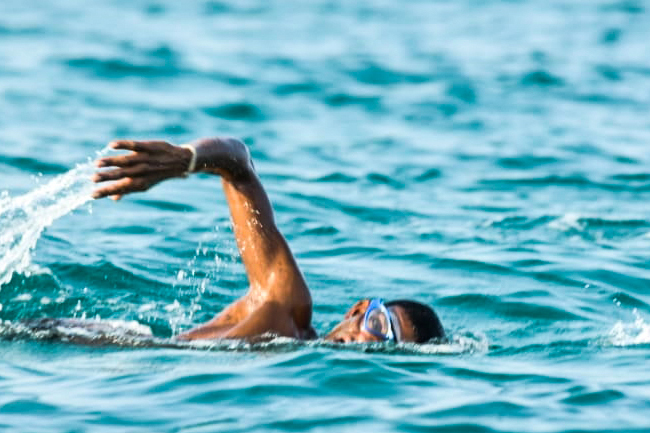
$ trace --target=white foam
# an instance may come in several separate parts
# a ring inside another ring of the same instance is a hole
[[[608,339],[611,344],[615,346],[632,346],[650,343],[650,324],[646,323],[635,308],[632,312],[636,317],[633,323],[627,323],[620,321],[617,322],[609,333]]]
[[[51,225],[54,221],[91,200],[91,193],[94,187],[90,179],[91,174],[96,170],[91,161],[77,165],[74,169],[56,177],[49,182],[19,197],[11,198],[7,191],[0,193],[0,287],[10,281],[14,273],[28,272],[31,264],[31,254],[45,228]],[[106,153],[108,149],[103,149],[98,156]]]
[[[583,217],[577,213],[570,212],[566,214],[549,222],[548,226],[553,229],[561,231],[565,231],[575,230],[582,231],[584,228],[584,224],[579,221]]]

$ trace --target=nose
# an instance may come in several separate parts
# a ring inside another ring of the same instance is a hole
[[[326,340],[338,343],[350,343],[355,341],[355,334],[358,333],[358,327],[353,317],[349,319],[345,320],[335,327],[329,334],[325,336],[325,340]]]

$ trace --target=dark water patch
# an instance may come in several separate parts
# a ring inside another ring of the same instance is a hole
[[[144,206],[166,211],[181,212],[187,213],[190,212],[196,212],[197,208],[191,205],[159,200],[143,199],[138,199],[134,201],[134,202]]]
[[[627,173],[623,174],[612,175],[612,179],[618,181],[632,183],[637,183],[650,182],[650,173]]]
[[[244,102],[239,103],[230,103],[209,107],[205,107],[203,110],[207,115],[218,118],[229,120],[241,120],[245,121],[258,122],[266,120],[267,117],[260,108],[253,104]]]
[[[331,413],[327,415],[319,417],[319,428],[326,428],[343,429],[351,428],[355,429],[363,423],[367,423],[376,420],[369,415],[337,415]],[[271,428],[275,431],[302,432],[308,431],[314,427],[314,420],[308,415],[303,415],[306,419],[296,419],[280,420],[267,423],[265,426]]]
[[[207,1],[203,6],[203,12],[207,15],[218,15],[228,13],[233,10],[231,6],[225,2],[212,0],[213,1]]]
[[[144,235],[156,233],[157,231],[156,229],[150,226],[136,225],[128,225],[124,226],[113,226],[111,229],[111,233],[119,234],[136,235]]]
[[[454,98],[452,98],[435,101],[425,101],[414,104],[410,107],[403,116],[403,119],[408,122],[412,122],[421,125],[428,125],[439,124],[449,126],[456,130],[463,130],[478,131],[484,128],[484,124],[481,120],[475,119],[467,119],[467,116],[460,116],[465,108]],[[451,126],[448,122],[452,122]]]
[[[339,172],[335,172],[316,178],[315,180],[316,182],[337,183],[352,183],[357,182],[358,178]]]
[[[394,189],[402,189],[406,186],[404,184],[394,179],[387,175],[379,173],[369,173],[366,177],[366,179],[369,183],[374,184],[386,185]]]
[[[629,156],[619,155],[614,155],[613,158],[614,161],[624,164],[630,164],[632,165],[641,164],[641,161],[635,158]]]
[[[509,294],[509,297],[517,299],[522,298],[531,298],[535,297],[548,298],[552,296],[551,293],[545,290],[522,290]]]
[[[584,217],[577,220],[578,223],[583,225],[587,229],[642,229],[650,227],[650,222],[645,220],[635,219],[627,219],[617,220],[601,218],[594,218]]]
[[[645,12],[645,9],[643,5],[643,2],[635,0],[622,0],[618,1],[614,1],[605,5],[601,6],[601,9],[606,12],[621,12],[631,14],[641,14]]]
[[[49,29],[45,27],[21,26],[8,26],[0,23],[0,36],[34,36],[46,34]]]
[[[643,104],[636,100],[631,98],[626,98],[614,96],[610,94],[598,93],[588,93],[584,94],[580,93],[569,93],[568,95],[573,101],[610,106],[629,106],[642,108]]]
[[[187,403],[198,404],[213,404],[222,403],[226,401],[236,401],[243,398],[253,404],[262,405],[270,399],[270,396],[290,396],[298,398],[305,398],[313,395],[314,390],[311,387],[279,383],[276,380],[275,383],[261,384],[231,383],[231,387],[197,393],[187,399]]]
[[[489,205],[463,205],[460,207],[464,210],[473,211],[478,211],[490,213],[512,213],[516,212],[520,210],[520,208],[510,207],[504,207]],[[499,221],[497,222],[492,222],[488,224],[492,225],[501,221]]]
[[[518,215],[512,215],[496,221],[492,221],[489,225],[496,228],[521,231],[522,230],[529,230],[546,225],[555,218],[548,216],[543,216],[534,218]]]
[[[474,416],[499,416],[500,414],[507,413],[509,417],[517,418],[518,417],[529,417],[534,415],[534,411],[526,406],[504,401],[491,401],[493,402],[485,403],[469,404],[454,408],[441,410],[435,412],[436,417],[451,417],[466,416],[470,413]]]
[[[138,287],[138,293],[131,292],[131,296],[135,299],[143,293],[157,294],[166,287],[162,283],[150,279],[141,275],[137,275],[130,271],[111,262],[104,261],[91,264],[69,263],[60,263],[52,264],[51,268],[56,275],[65,280],[78,282],[83,287],[93,288],[97,296],[101,293],[98,289],[102,288],[121,289],[129,292],[133,287]],[[111,294],[107,290],[107,296]],[[115,295],[116,291],[111,293]]]
[[[608,28],[602,32],[600,40],[602,44],[613,44],[618,43],[620,39],[623,31],[619,28]]]
[[[212,71],[201,73],[197,73],[197,75],[202,76],[212,81],[237,87],[246,86],[253,84],[256,80],[240,75],[236,75],[232,72],[217,71],[219,72]]]
[[[431,78],[431,75],[421,74],[417,74],[406,72],[392,70],[386,67],[373,62],[368,62],[355,69],[348,70],[347,74],[359,82],[365,84],[380,86],[388,86],[402,83],[415,84],[420,84],[428,82]]]
[[[527,274],[539,281],[550,283],[567,287],[584,287],[584,282],[567,276],[562,275],[557,272],[533,272]]]
[[[238,376],[233,373],[204,373],[185,375],[183,377],[172,380],[165,380],[162,382],[148,388],[147,392],[158,394],[167,394],[178,390],[180,391],[185,389],[189,386],[196,386],[208,383],[216,383],[222,381],[236,379]]]
[[[549,175],[551,176],[542,177],[507,179],[488,179],[479,181],[480,183],[494,187],[503,186],[511,187],[512,186],[538,186],[542,187],[555,186],[574,186],[578,187],[593,186],[593,183],[586,177],[579,175],[566,176],[558,175]]]
[[[165,14],[166,10],[165,6],[159,3],[151,3],[149,4],[144,6],[143,11],[145,15],[154,16],[160,16]]]
[[[205,14],[209,16],[225,14],[232,14],[258,16],[263,16],[270,13],[273,6],[265,3],[267,2],[225,2],[217,0],[210,0],[205,3],[201,9]]]
[[[377,96],[366,96],[341,93],[337,93],[326,96],[324,99],[325,104],[331,107],[340,108],[344,107],[357,106],[371,112],[377,111],[381,109],[381,97]]]
[[[156,64],[156,62],[142,63],[131,62],[120,58],[107,59],[103,59],[92,57],[82,57],[64,61],[63,63],[68,67],[72,69],[86,72],[100,78],[120,79],[133,77],[148,78],[152,79],[157,78],[167,78],[180,75],[183,71],[175,64]]]
[[[414,180],[418,182],[427,182],[427,181],[440,178],[442,176],[442,172],[440,169],[434,168],[428,168],[430,169],[426,169],[419,174],[414,177]]]
[[[450,97],[468,104],[475,104],[477,101],[477,92],[472,83],[468,79],[463,81],[456,81],[449,85],[446,90],[446,94]]]
[[[501,167],[508,169],[513,169],[526,170],[536,168],[545,165],[553,164],[559,162],[558,158],[545,156],[525,155],[519,155],[521,156],[499,158],[496,162]]]
[[[383,224],[389,224],[396,223],[415,216],[423,216],[412,211],[408,211],[392,208],[365,206],[348,204],[339,201],[324,197],[296,193],[292,193],[288,196],[300,200],[307,200],[313,206],[324,209],[330,210],[335,209],[346,215],[354,217],[365,222],[371,222]]]
[[[585,387],[576,387],[579,389],[574,389],[569,391],[572,395],[560,401],[566,404],[579,406],[609,404],[615,401],[626,397],[624,393],[616,390],[590,391],[582,389]]]
[[[605,285],[614,288],[632,291],[641,295],[646,295],[650,286],[650,279],[646,278],[629,275],[604,269],[598,269],[594,270],[589,270],[581,272],[581,275],[587,280],[598,287]]]
[[[121,48],[133,55],[144,57],[156,63],[163,63],[167,65],[178,64],[181,56],[170,46],[164,44],[151,47],[141,47],[130,41],[125,41],[120,44]]]
[[[597,74],[602,77],[610,81],[616,82],[622,80],[623,76],[620,70],[613,66],[604,64],[595,66],[594,68]]]
[[[55,415],[59,414],[60,408],[57,406],[51,405],[40,401],[20,399],[15,399],[0,405],[0,413],[7,415],[13,414],[18,415],[23,415],[27,413],[31,415]]]
[[[408,428],[408,432],[419,432],[426,433],[434,431],[437,433],[500,433],[500,431],[482,425],[478,423],[473,423],[465,422],[441,424],[439,421],[432,424],[424,423],[420,421],[412,421]],[[440,415],[437,411],[432,415],[436,418]]]
[[[535,383],[546,384],[544,383],[563,384],[570,383],[571,381],[565,378],[534,374],[522,373],[508,373],[498,372],[500,373],[487,372],[474,369],[452,367],[454,368],[442,368],[452,375],[460,378],[484,380],[491,383],[509,383],[524,382],[528,384]]]
[[[306,236],[333,236],[338,234],[339,230],[332,226],[319,226],[321,227],[310,228],[303,231],[299,234]]]
[[[382,252],[382,249],[373,247],[357,246],[344,246],[346,247],[341,247],[321,249],[313,248],[309,251],[301,254],[301,257],[306,258],[331,257],[351,257],[355,258],[364,257],[372,257]]]
[[[650,310],[650,305],[640,299],[639,299],[624,292],[618,292],[608,297],[614,303],[620,306],[630,308],[635,308],[646,311]]]
[[[537,70],[526,73],[522,77],[520,82],[523,86],[532,87],[532,86],[539,87],[559,87],[565,84],[564,80],[558,76],[554,75],[548,71],[544,70]]]
[[[523,302],[506,301],[499,297],[490,295],[468,294],[449,296],[439,299],[438,304],[442,306],[471,309],[473,311],[483,311],[495,317],[508,318],[520,320],[563,321],[582,320],[583,318],[575,314],[556,307]]]
[[[493,347],[488,354],[493,357],[524,355],[540,355],[546,358],[561,358],[569,356],[573,356],[582,354],[586,354],[586,350],[590,347],[593,352],[599,349],[594,345],[594,341],[589,339],[571,340],[557,340],[541,343],[536,343],[521,345],[514,345],[506,347]]]
[[[525,177],[511,178],[489,179],[482,179],[478,181],[479,185],[492,189],[505,190],[510,190],[515,187],[525,187],[544,188],[562,186],[568,186],[589,189],[600,189],[615,192],[627,191],[634,192],[641,192],[650,191],[650,185],[628,185],[614,184],[594,181],[582,175],[552,175],[541,177]],[[469,188],[470,192],[474,188]]]
[[[279,96],[289,96],[299,94],[303,94],[316,93],[322,91],[322,86],[317,83],[313,82],[304,82],[300,83],[290,83],[277,85],[274,89],[274,93]]]
[[[60,174],[66,172],[70,168],[61,165],[29,157],[13,157],[0,155],[0,164],[5,164],[30,173],[40,173],[46,175]]]

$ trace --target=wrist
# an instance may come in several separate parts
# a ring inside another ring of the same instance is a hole
[[[196,149],[193,145],[189,144],[184,144],[179,147],[190,151],[191,155],[189,160],[186,166],[187,168],[184,174],[185,177],[192,173],[196,171],[197,161],[198,154]]]

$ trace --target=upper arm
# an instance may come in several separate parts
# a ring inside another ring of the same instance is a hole
[[[248,151],[245,145],[239,141],[227,139],[198,142],[197,148],[200,169],[221,175],[224,191],[229,208],[237,245],[249,280],[250,290],[247,296],[251,315],[258,314],[256,309],[265,303],[272,303],[283,308],[299,328],[309,328],[311,321],[311,298],[308,287],[288,244],[276,225],[272,207],[268,196],[254,168]]]
[[[311,307],[311,299],[307,285],[287,242],[277,227],[269,199],[257,175],[251,167],[248,176],[237,179],[223,178],[224,190],[230,210],[236,241],[249,281],[252,295],[284,304],[308,303]]]

